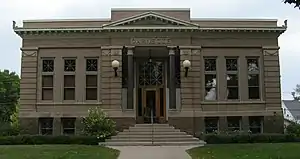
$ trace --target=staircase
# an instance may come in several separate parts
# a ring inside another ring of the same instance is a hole
[[[190,146],[194,145],[201,146],[205,144],[205,142],[193,137],[193,136],[181,131],[178,129],[176,129],[168,124],[136,124],[136,125],[119,133],[111,138],[102,143],[98,143],[101,145],[110,146]]]

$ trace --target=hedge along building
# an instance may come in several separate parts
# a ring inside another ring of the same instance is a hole
[[[191,133],[238,130],[270,133],[283,132],[283,122],[281,105],[279,57],[278,37],[286,30],[287,25],[277,26],[277,19],[190,19],[190,9],[111,9],[111,19],[38,20],[25,20],[22,27],[14,25],[14,30],[22,39],[21,99],[20,116],[21,126],[34,134],[47,134],[78,133],[81,126],[80,117],[86,116],[90,107],[99,107],[106,111],[110,117],[116,121],[118,128],[122,129],[137,123],[168,123],[184,131]]]

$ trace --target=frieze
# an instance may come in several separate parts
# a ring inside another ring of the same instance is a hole
[[[132,38],[130,39],[130,43],[133,45],[168,45],[172,43],[172,42],[170,38],[158,37],[154,37],[156,38]]]
[[[279,52],[278,50],[264,50],[264,56],[278,56]]]
[[[199,49],[193,49],[192,51],[192,55],[200,55],[201,54],[201,50]]]
[[[181,49],[180,51],[180,55],[191,55],[191,50],[189,49]]]
[[[110,56],[111,54],[111,50],[109,49],[106,49],[102,50],[102,55],[105,56]]]
[[[29,57],[36,57],[37,55],[37,51],[22,51],[22,56],[24,57],[28,56]]]

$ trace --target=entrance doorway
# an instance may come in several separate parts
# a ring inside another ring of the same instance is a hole
[[[156,57],[152,58],[150,53],[148,57],[144,58],[140,57],[141,58],[136,58],[136,71],[135,76],[136,74],[137,98],[137,123],[166,123],[166,77],[167,73],[165,72],[167,64],[167,60],[163,57]]]
[[[143,123],[165,123],[165,106],[164,93],[164,89],[162,88],[152,88],[154,89],[145,88],[143,92],[143,98],[142,96],[143,102],[143,115]]]

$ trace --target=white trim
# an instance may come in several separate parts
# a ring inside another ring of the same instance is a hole
[[[94,19],[43,19],[29,20],[31,19],[27,20],[23,20],[24,23],[35,23],[50,22],[111,22],[111,18],[102,18],[98,19],[96,18]]]
[[[231,21],[244,22],[242,21],[247,22],[257,21],[262,22],[266,21],[267,22],[272,21],[276,22],[279,20],[277,19],[268,18],[264,19],[262,18],[258,19],[252,18],[254,19],[250,18],[190,18],[190,21],[203,22],[209,21],[210,22],[217,22],[219,21],[224,22],[228,21],[233,22]]]
[[[188,21],[186,21],[169,16],[154,12],[150,11],[149,12],[145,12],[140,14],[135,15],[125,18],[115,21],[111,23],[105,24],[103,25],[104,27],[109,26],[107,27],[122,25],[129,22],[134,22],[134,21],[142,19],[147,17],[151,17],[151,16],[155,17],[159,19],[163,19],[167,21],[168,21],[182,25],[187,26],[198,26],[198,24],[195,24]]]
[[[190,8],[111,8],[111,11],[190,11]]]

